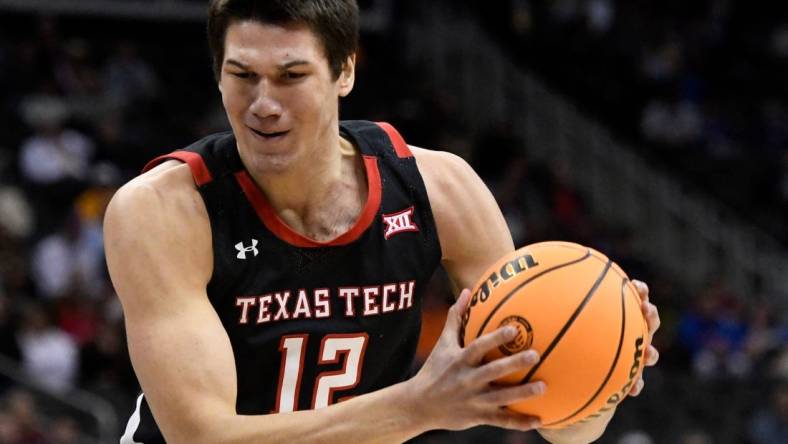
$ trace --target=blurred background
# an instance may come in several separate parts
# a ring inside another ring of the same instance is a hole
[[[355,92],[341,104],[343,117],[391,121],[411,144],[455,152],[469,161],[496,195],[518,246],[558,238],[594,246],[618,262],[632,276],[648,282],[664,323],[654,342],[662,354],[659,367],[646,371],[643,395],[623,402],[601,442],[621,444],[675,443],[688,444],[730,443],[775,444],[788,443],[788,49],[788,3],[729,0],[517,0],[475,1],[361,0],[363,29]],[[105,270],[101,227],[104,208],[115,189],[138,173],[147,160],[228,127],[212,75],[205,35],[206,0],[0,0],[0,443],[115,443],[124,429],[139,389],[127,354],[121,309]],[[452,297],[440,273],[429,287],[419,359],[424,359],[441,328]],[[432,432],[415,440],[426,443],[543,443],[537,435],[481,428],[459,433]]]

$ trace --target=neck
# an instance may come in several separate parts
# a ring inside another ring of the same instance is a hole
[[[360,155],[349,141],[342,139],[336,131],[321,139],[321,146],[309,153],[285,171],[274,174],[269,173],[263,174],[253,171],[248,172],[265,194],[275,212],[291,227],[301,232],[308,231],[314,220],[322,218],[325,208],[334,206],[345,198],[358,202],[357,197],[366,197],[366,186],[363,163]],[[359,196],[359,190],[363,190],[363,196]]]

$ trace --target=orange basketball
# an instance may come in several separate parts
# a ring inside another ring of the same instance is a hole
[[[540,362],[530,369],[508,375],[495,382],[503,384],[516,384],[542,380],[547,384],[547,393],[507,407],[517,411],[540,417],[544,428],[560,428],[595,416],[613,407],[626,397],[642,371],[645,351],[649,341],[647,324],[642,314],[638,293],[622,269],[604,255],[590,248],[567,242],[545,242],[526,246],[506,256],[488,270],[472,290],[472,299],[464,318],[462,338],[465,344],[504,325],[514,325],[520,332],[515,339],[485,356],[487,362],[531,347],[540,353]]]

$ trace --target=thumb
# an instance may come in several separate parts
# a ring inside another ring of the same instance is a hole
[[[459,334],[463,321],[463,317],[467,310],[470,299],[470,290],[464,289],[449,310],[446,323],[441,336],[441,341],[448,341],[452,344],[459,345]]]

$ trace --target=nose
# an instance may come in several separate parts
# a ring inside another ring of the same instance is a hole
[[[283,110],[281,102],[276,97],[275,91],[267,80],[262,80],[258,86],[256,96],[250,107],[250,110],[255,117],[262,119],[273,117],[277,117],[281,115]]]

